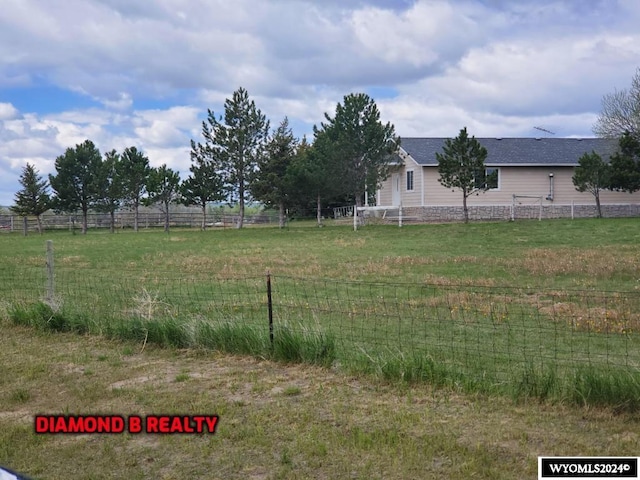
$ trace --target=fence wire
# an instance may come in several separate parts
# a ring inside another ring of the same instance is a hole
[[[335,340],[338,359],[345,361],[357,355],[373,358],[382,355],[420,356],[469,374],[490,375],[497,381],[506,381],[515,369],[531,368],[569,373],[583,366],[639,372],[640,368],[640,295],[636,292],[607,292],[428,284],[368,283],[329,279],[300,278],[275,275],[271,277],[273,322],[276,334],[281,327],[306,335],[328,335]],[[251,327],[267,336],[269,332],[266,277],[227,277],[199,270],[188,273],[170,270],[102,269],[63,260],[56,263],[53,291],[48,288],[46,269],[42,265],[0,266],[0,305],[7,313],[16,307],[43,302],[60,311],[89,318],[98,324],[129,319],[176,321],[188,328],[193,322],[226,323]]]

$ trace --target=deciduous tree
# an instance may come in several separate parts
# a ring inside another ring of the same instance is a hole
[[[619,138],[626,132],[640,142],[640,68],[638,68],[632,80],[630,89],[615,90],[613,93],[606,94],[602,100],[602,110],[593,128],[594,133],[599,137]]]
[[[439,182],[447,188],[462,190],[464,219],[465,223],[469,222],[467,199],[471,194],[488,190],[485,174],[485,167],[484,162],[489,152],[472,135],[470,139],[465,126],[455,139],[446,139],[442,154],[436,152],[436,157],[438,161]]]
[[[48,192],[48,182],[39,173],[37,169],[28,162],[22,172],[19,181],[23,188],[15,194],[15,205],[11,207],[11,211],[18,215],[25,217],[31,215],[37,218],[38,233],[42,233],[42,228],[41,215],[50,208],[50,198]]]

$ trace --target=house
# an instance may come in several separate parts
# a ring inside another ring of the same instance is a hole
[[[618,140],[599,138],[476,138],[489,151],[485,163],[484,179],[488,189],[468,197],[470,219],[501,219],[529,217],[587,217],[596,215],[594,196],[588,192],[581,193],[576,190],[572,180],[573,172],[582,154],[594,151],[606,159],[617,150]],[[440,185],[436,153],[442,153],[446,138],[403,138],[397,160],[397,165],[377,193],[376,202],[377,206],[403,207],[404,213],[422,221],[437,220],[450,220],[462,218],[462,191],[448,189]],[[600,195],[604,216],[640,216],[640,192],[632,194],[622,192],[602,191]]]

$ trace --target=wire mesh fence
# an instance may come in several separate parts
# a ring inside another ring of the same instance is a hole
[[[636,292],[602,292],[579,290],[546,290],[525,288],[438,284],[365,283],[330,279],[300,278],[280,275],[266,276],[229,277],[201,270],[190,271],[130,269],[98,269],[62,258],[49,273],[43,265],[1,266],[0,299],[6,312],[36,304],[46,304],[55,312],[83,318],[98,332],[108,331],[110,324],[128,322],[170,322],[183,331],[195,332],[203,325],[226,325],[252,329],[268,343],[284,331],[333,339],[336,361],[344,364],[354,359],[422,358],[456,372],[461,377],[482,378],[496,385],[511,383],[529,371],[550,372],[559,377],[572,376],[583,367],[595,368],[607,374],[616,373],[638,377],[640,370],[640,295]],[[270,295],[267,288],[268,278],[271,284]]]

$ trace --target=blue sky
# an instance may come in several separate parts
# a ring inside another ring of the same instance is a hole
[[[154,167],[165,163],[184,174],[188,172],[190,139],[198,139],[207,108],[221,113],[224,100],[242,85],[275,127],[286,114],[298,137],[306,134],[350,92],[365,92],[375,97],[384,120],[392,122],[400,136],[455,136],[464,125],[475,136],[541,136],[538,125],[560,136],[591,136],[603,94],[627,87],[640,64],[640,3],[635,0],[578,1],[558,0],[394,0],[152,0],[141,2],[126,0],[5,0],[0,11],[0,205],[12,205],[22,167],[29,161],[44,175],[52,173],[56,156],[89,138],[104,152],[134,146],[145,151]]]

